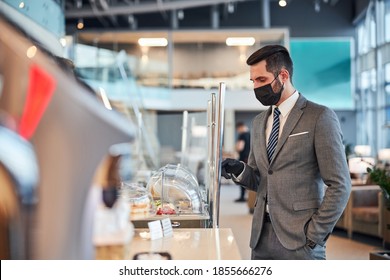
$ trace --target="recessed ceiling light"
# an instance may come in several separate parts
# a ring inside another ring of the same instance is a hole
[[[255,38],[251,37],[228,37],[226,40],[226,45],[231,46],[250,46],[254,45],[255,41]]]
[[[141,46],[152,47],[158,47],[158,46],[162,47],[167,46],[168,42],[166,38],[141,38],[138,40],[138,44]]]
[[[279,6],[284,7],[287,5],[287,1],[285,0],[279,0]]]
[[[81,30],[82,29],[84,28],[84,22],[82,18],[81,17],[78,21],[77,25],[77,29]]]

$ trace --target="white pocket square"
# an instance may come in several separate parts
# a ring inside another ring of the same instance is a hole
[[[307,131],[303,132],[302,132],[294,134],[289,135],[289,137],[292,137],[302,135],[310,133]]]

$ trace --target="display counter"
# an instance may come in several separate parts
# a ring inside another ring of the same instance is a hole
[[[144,229],[135,229],[134,235],[132,239],[128,244],[111,246],[96,246],[96,259],[133,259],[136,254],[146,252],[158,252],[169,253],[173,260],[236,260],[241,259],[241,257],[236,241],[230,228],[187,228],[185,229],[173,229],[173,236],[154,240],[150,240],[147,236],[148,231]]]
[[[209,222],[210,216],[206,214],[204,215],[198,214],[194,214],[192,215],[171,215],[170,218],[172,221],[172,226],[178,228],[205,228],[209,227]],[[147,218],[137,219],[135,218],[131,220],[135,228],[148,228],[148,222],[155,220],[159,220],[167,217],[164,215],[155,215]]]

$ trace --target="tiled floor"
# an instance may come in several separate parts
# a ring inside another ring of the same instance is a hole
[[[220,195],[220,217],[219,221],[220,228],[232,228],[235,237],[243,259],[250,259],[250,254],[249,241],[252,217],[249,213],[248,207],[246,203],[235,203],[234,201],[239,195],[239,186],[231,184],[229,185],[222,185]],[[334,260],[369,260],[369,252],[381,250],[381,240],[362,235],[354,234],[354,239],[348,239],[344,231],[335,229],[334,233],[330,237],[327,243],[327,259]]]

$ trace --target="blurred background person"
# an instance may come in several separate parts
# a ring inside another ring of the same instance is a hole
[[[236,130],[238,134],[238,136],[235,147],[236,151],[239,155],[238,159],[242,162],[247,163],[249,155],[250,147],[250,134],[249,129],[245,123],[243,122],[238,122],[236,125]],[[240,194],[239,198],[234,201],[237,202],[245,202],[246,200],[245,196],[246,192],[246,190],[243,186],[239,186],[240,188]]]

